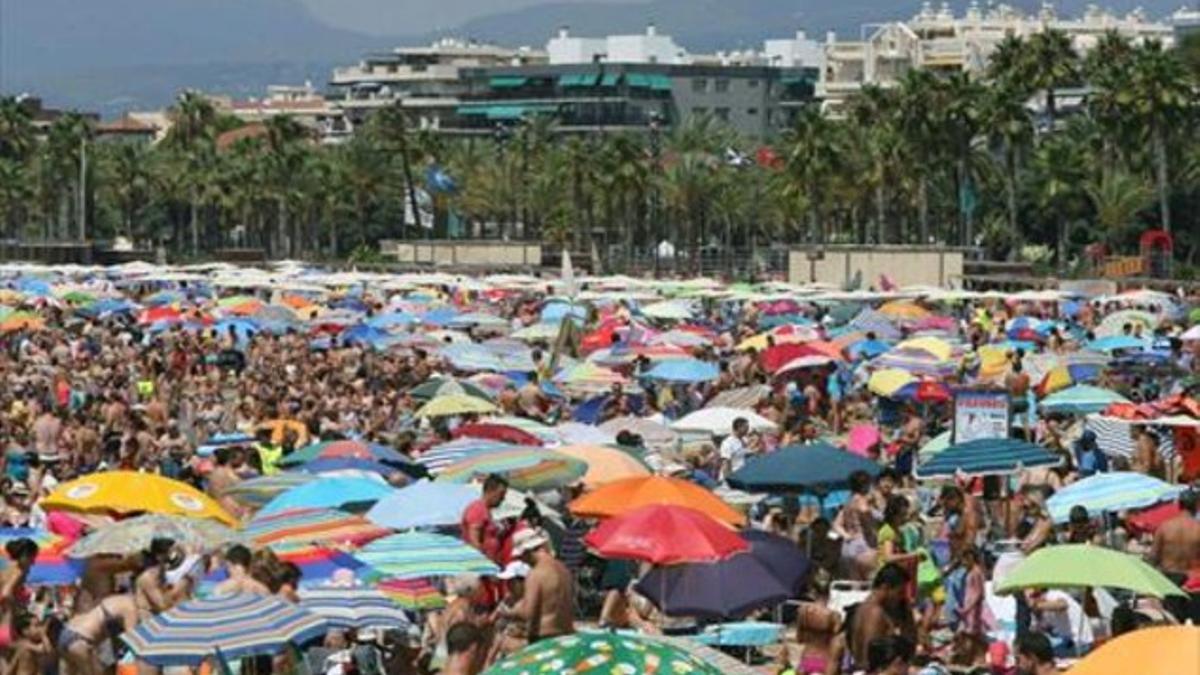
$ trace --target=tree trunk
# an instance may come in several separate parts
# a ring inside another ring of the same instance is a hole
[[[922,175],[919,180],[918,187],[919,232],[919,245],[923,246],[928,244],[930,231],[929,226],[928,188],[928,181],[926,176]]]
[[[1006,144],[1005,157],[1006,207],[1010,231],[1019,238],[1023,238],[1019,229],[1018,218],[1016,154],[1011,142]]]
[[[189,202],[190,215],[189,220],[190,225],[191,253],[194,256],[199,254],[199,207],[195,190],[193,188]]]
[[[876,223],[876,244],[881,244],[885,243],[886,214],[886,198],[884,184],[883,186],[882,179],[875,189]]]
[[[1168,235],[1171,231],[1171,222],[1168,171],[1168,161],[1165,135],[1161,125],[1155,125],[1153,137],[1157,184],[1160,209],[1161,227]]]

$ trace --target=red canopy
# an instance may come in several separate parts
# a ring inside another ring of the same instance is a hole
[[[670,564],[716,561],[749,549],[749,545],[734,530],[699,511],[675,505],[651,504],[605,521],[583,538],[585,544],[603,557],[639,560],[656,564]]]

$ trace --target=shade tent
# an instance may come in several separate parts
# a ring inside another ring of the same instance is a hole
[[[728,481],[731,487],[750,492],[775,492],[779,493],[824,492],[845,486],[851,473],[861,470],[872,476],[879,474],[880,466],[874,461],[834,447],[826,443],[818,443],[811,445],[794,445],[748,459],[745,465],[730,476]]]
[[[1043,447],[1024,441],[1004,438],[1000,439],[979,439],[949,446],[916,468],[915,473],[918,479],[939,478],[950,478],[961,472],[970,475],[1007,475],[1020,469],[1057,466],[1062,458]]]

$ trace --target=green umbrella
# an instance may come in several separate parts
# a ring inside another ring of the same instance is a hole
[[[948,430],[930,439],[929,441],[919,448],[918,453],[919,457],[923,460],[935,456],[950,447],[952,432]]]
[[[1200,324],[1200,308],[1192,309],[1189,315],[1190,322],[1194,324]]]
[[[1067,544],[1047,547],[1039,550],[1018,565],[998,584],[996,592],[1004,593],[1030,588],[1096,587],[1124,589],[1138,594],[1161,598],[1170,595],[1185,595],[1182,591],[1161,573],[1135,556],[1105,548],[1086,544]]]
[[[661,642],[636,636],[602,633],[581,633],[538,642],[504,659],[486,671],[484,675],[522,675],[538,673],[664,673],[680,675],[721,675],[723,670],[678,648]]]
[[[90,304],[96,300],[95,296],[91,294],[81,291],[76,290],[65,293],[60,299],[70,304],[81,305]]]

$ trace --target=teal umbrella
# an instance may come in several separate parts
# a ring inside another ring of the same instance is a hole
[[[1085,414],[1100,412],[1113,403],[1129,403],[1128,399],[1113,391],[1090,385],[1076,385],[1050,395],[1041,401],[1039,406],[1043,412],[1050,413]]]

